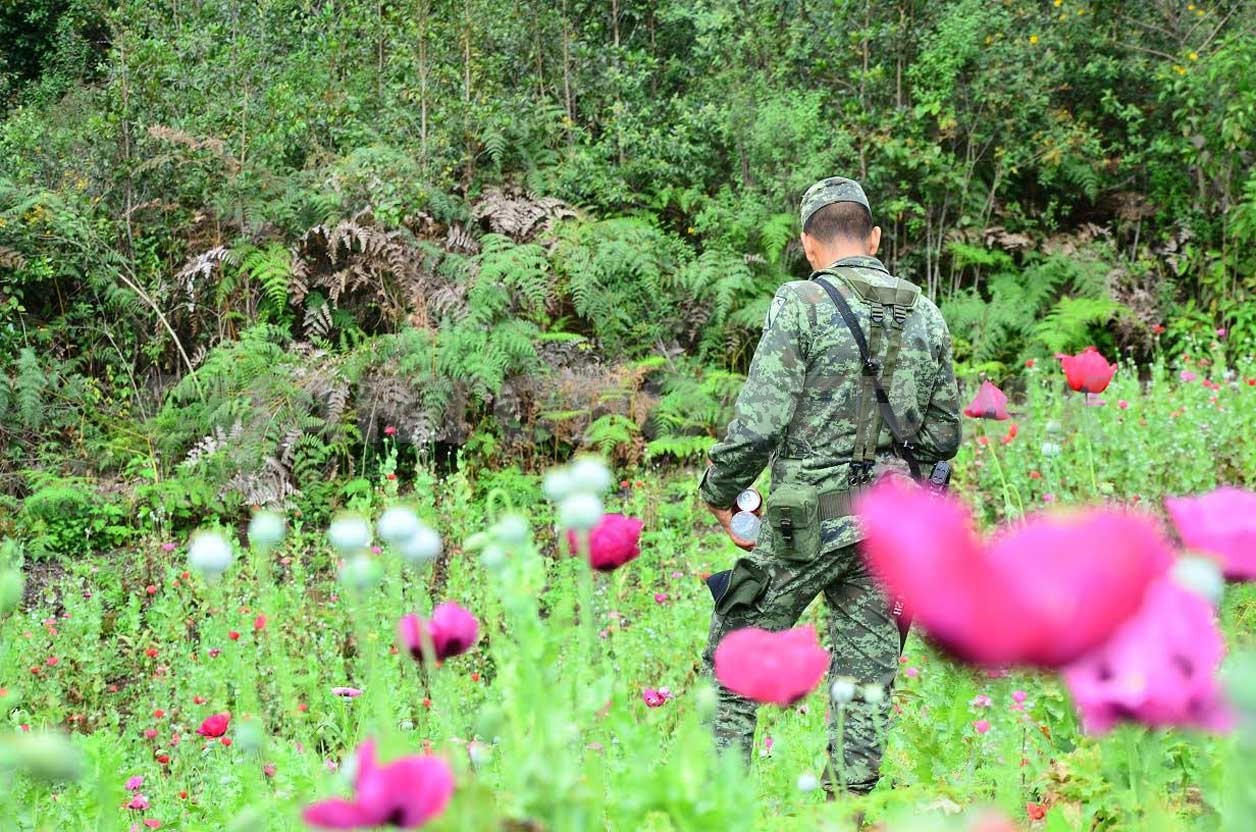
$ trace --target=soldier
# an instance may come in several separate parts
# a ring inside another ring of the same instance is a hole
[[[814,272],[810,280],[787,282],[776,291],[727,435],[713,449],[699,489],[702,498],[738,547],[751,551],[737,561],[716,602],[704,661],[710,674],[715,648],[728,632],[748,626],[780,631],[792,627],[817,594],[823,593],[828,605],[828,640],[831,653],[830,681],[845,677],[874,692],[845,706],[843,737],[837,737],[836,707],[830,710],[828,790],[839,783],[855,794],[871,791],[878,779],[892,688],[901,648],[900,633],[888,600],[866,568],[856,545],[862,536],[851,508],[856,496],[883,470],[925,469],[954,456],[960,442],[960,408],[948,329],[938,308],[912,284],[891,275],[876,256],[881,236],[862,188],[853,180],[834,176],[816,183],[804,193],[801,205],[802,246]],[[737,746],[749,765],[756,722],[756,704],[721,687],[713,730],[719,747]],[[737,539],[729,528],[734,500],[771,464],[771,487],[758,543]],[[889,402],[877,403],[881,389]]]

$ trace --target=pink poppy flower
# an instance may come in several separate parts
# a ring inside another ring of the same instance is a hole
[[[971,700],[969,704],[974,707],[983,708],[989,708],[992,704],[992,700],[988,695],[982,694],[978,694]]]
[[[991,725],[989,721],[984,719],[980,719],[973,722],[973,727],[978,734],[985,734],[991,729]]]
[[[1153,727],[1174,726],[1223,731],[1231,726],[1233,716],[1222,695],[1217,672],[1225,653],[1225,644],[1209,601],[1166,577],[1156,582],[1148,592],[1141,610],[1107,643],[1064,670],[1063,676],[1088,733],[1104,733],[1119,721],[1134,720]]]
[[[954,497],[937,495],[901,480],[887,479],[873,488],[859,503],[858,511],[866,537],[861,547],[872,569],[935,641],[959,657],[981,665],[1025,664],[1052,668],[1067,664],[1102,644],[1127,619],[1139,609],[1148,586],[1169,568],[1174,556],[1155,523],[1146,517],[1114,509],[1098,508],[1066,514],[1037,514],[983,542],[975,533],[968,509]]]
[[[358,749],[354,795],[352,799],[332,798],[312,804],[303,811],[302,818],[308,825],[324,829],[351,829],[388,825],[405,829],[415,829],[443,813],[454,790],[454,775],[448,764],[438,757],[410,755],[382,765],[376,761],[374,741],[367,740]]]
[[[738,629],[726,635],[716,649],[714,656],[714,672],[719,682],[730,691],[758,702],[788,706],[803,698],[815,688],[827,671],[830,655],[818,644],[814,627],[808,625],[781,632],[772,632],[756,628]]]
[[[666,703],[669,697],[660,690],[652,688],[647,688],[643,690],[642,697],[646,705],[651,708],[655,708],[660,707]]]
[[[667,593],[658,592],[654,594],[654,600],[656,604],[665,604],[668,600],[669,597]]]
[[[331,688],[331,693],[336,696],[349,699],[356,698],[361,695],[363,691],[359,688],[340,686]]]
[[[1077,355],[1057,355],[1061,362],[1069,387],[1075,391],[1093,394],[1102,393],[1109,385],[1117,369],[1116,364],[1111,364],[1098,352],[1097,348],[1092,346]]]
[[[1232,487],[1222,487],[1203,495],[1165,499],[1165,506],[1183,542],[1188,548],[1219,557],[1225,574],[1230,579],[1256,579],[1256,493]]]
[[[144,811],[148,809],[150,805],[149,801],[145,795],[137,794],[127,803],[126,808],[138,811]]]
[[[125,789],[128,791],[136,791],[142,787],[144,777],[136,775],[129,778],[128,779],[125,784]]]
[[[1022,703],[1027,699],[1027,695],[1023,690],[1019,690],[1019,689],[1012,692],[1012,699],[1017,703]]]
[[[230,717],[229,713],[224,712],[212,715],[204,720],[201,725],[197,728],[196,733],[204,737],[211,738],[218,738],[223,736],[226,732],[229,726]]]
[[[1126,410],[1129,406],[1129,401],[1122,399],[1117,401],[1117,407],[1122,410]]]
[[[964,415],[974,418],[997,420],[1006,420],[1010,418],[1007,408],[1007,397],[998,387],[987,380],[983,382],[977,394],[964,411]]]
[[[441,660],[467,652],[475,643],[478,637],[478,623],[474,615],[454,602],[444,602],[434,609],[431,620],[427,621],[412,613],[402,617],[399,623],[399,634],[403,645],[415,659],[421,660],[426,649],[423,642],[425,631],[430,637],[436,660]]]
[[[1179,379],[1184,383],[1189,383],[1194,382],[1197,378],[1196,374],[1187,370],[1182,370],[1179,374]]]
[[[611,572],[640,555],[639,540],[644,521],[637,518],[614,513],[604,514],[597,524],[589,533],[588,545],[590,566],[599,571]],[[580,541],[575,532],[568,530],[568,543],[572,551],[580,551]]]

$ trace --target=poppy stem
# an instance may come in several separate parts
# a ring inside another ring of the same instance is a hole
[[[1091,408],[1087,406],[1087,396],[1090,394],[1083,393],[1082,405],[1086,413],[1084,417],[1085,421],[1085,429],[1083,430],[1092,484],[1092,495],[1097,498],[1100,492],[1098,487],[1096,471],[1093,452],[1093,446],[1090,435],[1093,428],[1093,417],[1090,412]]]
[[[1011,498],[1011,492],[1002,466],[998,456],[995,443],[990,442],[983,426],[983,433],[987,438],[987,447],[990,452],[993,464],[1001,484],[1004,502],[1005,517],[1010,518],[1023,514],[1023,505],[1019,513],[1014,508]]]

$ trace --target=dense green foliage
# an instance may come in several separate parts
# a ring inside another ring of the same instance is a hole
[[[774,286],[806,272],[796,241],[796,199],[811,180],[840,171],[863,179],[885,232],[884,259],[939,300],[951,321],[963,370],[1002,379],[1025,359],[1095,343],[1145,359],[1159,346],[1174,354],[1223,327],[1231,360],[1256,345],[1253,305],[1256,193],[1251,154],[1256,105],[1252,3],[984,2],[554,2],[378,0],[162,3],[40,0],[0,10],[0,496],[4,500],[59,486],[34,470],[118,480],[112,499],[127,517],[189,523],[215,509],[310,495],[315,510],[328,475],[358,474],[383,420],[396,425],[417,458],[488,463],[598,448],[626,461],[699,455],[722,424]]]

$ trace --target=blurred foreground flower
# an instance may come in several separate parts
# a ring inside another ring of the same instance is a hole
[[[285,534],[286,523],[282,515],[272,511],[263,510],[254,514],[249,523],[248,534],[250,544],[261,551],[270,551],[281,543]]]
[[[219,532],[202,530],[195,533],[189,541],[188,562],[191,569],[198,572],[208,580],[213,581],[220,577],[231,564],[233,557],[232,547],[226,538]]]
[[[588,556],[590,565],[598,571],[611,572],[640,555],[639,540],[643,525],[643,520],[619,514],[605,514],[589,533],[588,542],[589,549]],[[568,544],[573,552],[579,551],[579,538],[577,532],[571,529],[568,533]]]
[[[1104,643],[1120,625],[1137,612],[1149,585],[1172,565],[1172,552],[1153,521],[1139,515],[1112,509],[1092,509],[1066,514],[1038,514],[984,542],[975,535],[968,510],[956,499],[934,494],[897,479],[880,482],[859,504],[858,511],[867,536],[862,545],[869,564],[933,638],[960,658],[985,665],[1022,664],[1055,667],[1074,661]]]
[[[325,829],[354,829],[388,825],[405,829],[417,828],[444,812],[454,790],[454,776],[448,764],[438,757],[411,755],[380,766],[376,759],[374,741],[366,740],[358,749],[356,759],[355,793],[353,799],[332,798],[312,804],[303,811],[302,818],[308,825]]]
[[[6,739],[0,740],[0,770],[11,769],[24,773],[32,779],[48,783],[74,781],[79,779],[85,770],[82,752],[63,735],[55,732],[44,732],[28,733],[23,732],[12,735]]]
[[[1067,383],[1072,390],[1090,394],[1102,393],[1109,385],[1117,369],[1116,364],[1111,364],[1093,346],[1076,355],[1062,355],[1058,356],[1066,376]]]
[[[1190,497],[1166,498],[1165,506],[1184,544],[1192,550],[1217,556],[1221,560],[1223,572],[1230,579],[1256,579],[1256,493],[1231,487],[1223,487],[1206,494]]]
[[[730,691],[758,702],[787,706],[803,698],[815,688],[828,670],[829,654],[818,644],[814,627],[808,625],[781,632],[772,632],[756,628],[738,629],[726,635],[715,650],[714,668],[716,679]]]
[[[425,631],[430,639],[436,660],[441,660],[467,652],[475,643],[478,637],[478,623],[474,615],[454,602],[444,602],[436,607],[430,620],[426,621],[415,613],[407,614],[400,619],[398,629],[402,644],[416,660],[422,660],[428,648],[424,644]]]
[[[1228,730],[1234,718],[1223,698],[1217,672],[1226,649],[1212,606],[1207,600],[1165,576],[1150,587],[1139,613],[1125,623],[1108,643],[1063,671],[1063,676],[1079,710],[1087,732],[1104,733],[1121,720],[1131,720],[1155,727],[1179,726],[1218,731]]]
[[[988,381],[983,381],[980,390],[964,411],[964,415],[974,418],[997,420],[1006,420],[1010,418],[1007,408],[1007,397],[997,386]]]

